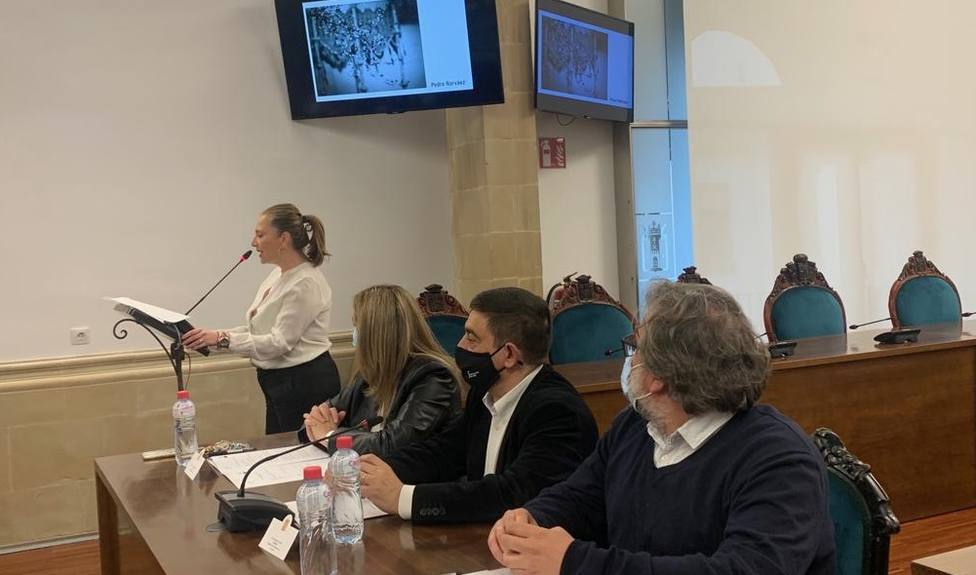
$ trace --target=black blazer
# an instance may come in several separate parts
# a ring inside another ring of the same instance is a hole
[[[487,389],[472,388],[467,399],[463,419],[452,429],[396,451],[386,459],[403,483],[416,485],[413,496],[412,521],[425,523],[484,522],[496,520],[508,509],[517,508],[534,497],[544,488],[566,479],[594,449],[599,434],[593,416],[573,386],[546,364],[528,386],[515,408],[501,444],[495,474],[484,475],[484,465],[492,416],[482,401]]]
[[[457,380],[444,365],[430,358],[419,356],[411,359],[403,370],[383,428],[379,431],[353,430],[343,434],[353,436],[353,448],[361,454],[373,453],[382,457],[398,448],[426,438],[456,424],[462,414]],[[369,386],[362,377],[356,377],[353,382],[341,390],[329,403],[339,411],[347,411],[343,422],[351,426],[378,415],[375,400],[365,393]],[[331,438],[319,445],[330,452],[335,451],[335,439]],[[307,441],[307,436],[304,429],[298,432],[300,441]],[[347,432],[348,427],[340,427],[337,431]]]

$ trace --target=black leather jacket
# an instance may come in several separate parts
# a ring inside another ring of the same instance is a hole
[[[458,421],[462,415],[458,384],[451,372],[441,363],[425,357],[414,357],[408,363],[402,373],[383,428],[376,432],[354,430],[344,434],[353,436],[354,441],[353,448],[361,454],[374,453],[381,457],[410,443],[422,440],[442,431]],[[357,376],[352,383],[342,389],[330,402],[338,411],[347,411],[343,423],[354,425],[377,415],[377,407],[373,398],[365,394],[368,385],[361,376]],[[330,453],[335,450],[335,438],[321,444]],[[299,432],[300,439],[307,440],[304,429]],[[340,427],[337,431],[347,432],[348,427]]]

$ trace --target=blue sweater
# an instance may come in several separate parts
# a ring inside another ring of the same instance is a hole
[[[621,413],[588,459],[566,481],[548,488],[525,506],[543,527],[562,526],[575,538],[562,561],[561,574],[790,574],[834,574],[834,548],[833,529],[826,502],[827,480],[822,457],[804,432],[771,406],[760,405],[737,414],[692,455],[677,464],[657,469],[653,462],[654,443],[646,431],[646,421],[630,408]]]

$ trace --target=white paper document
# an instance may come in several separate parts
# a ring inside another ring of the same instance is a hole
[[[126,297],[106,297],[102,299],[113,302],[117,304],[116,309],[124,313],[128,313],[128,308],[135,308],[152,317],[162,322],[175,323],[188,319],[189,316]],[[123,305],[123,309],[119,308]]]
[[[265,463],[255,469],[248,478],[246,488],[266,486],[303,480],[303,468],[312,465],[320,465],[324,472],[327,468],[329,455],[317,447],[310,444],[304,448]],[[235,487],[240,488],[242,479],[249,468],[258,461],[273,454],[282,452],[294,446],[209,457],[210,464],[220,473],[233,483]]]
[[[509,568],[501,568],[499,569],[490,570],[486,570],[475,572],[470,573],[467,575],[513,575]]]
[[[364,520],[390,515],[379,508],[368,499],[363,497],[363,504]],[[286,505],[297,518],[297,505],[295,501],[286,502]]]

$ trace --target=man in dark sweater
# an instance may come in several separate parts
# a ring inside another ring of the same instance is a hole
[[[509,511],[493,526],[488,545],[498,561],[522,574],[557,574],[834,574],[834,535],[826,501],[826,472],[822,458],[802,429],[770,406],[755,404],[765,386],[769,354],[757,344],[747,320],[730,294],[709,285],[664,283],[656,285],[648,295],[645,332],[638,335],[638,349],[621,381],[631,407],[620,414],[595,451],[569,479],[544,491],[521,509]]]
[[[433,523],[494,521],[506,510],[522,506],[544,488],[566,479],[594,449],[598,432],[592,415],[573,386],[544,362],[548,354],[550,331],[548,306],[540,297],[520,288],[498,288],[479,293],[471,303],[471,312],[455,354],[462,375],[470,386],[463,416],[454,427],[418,443],[410,444],[382,459],[370,454],[361,458],[363,494],[383,510],[417,522]]]

